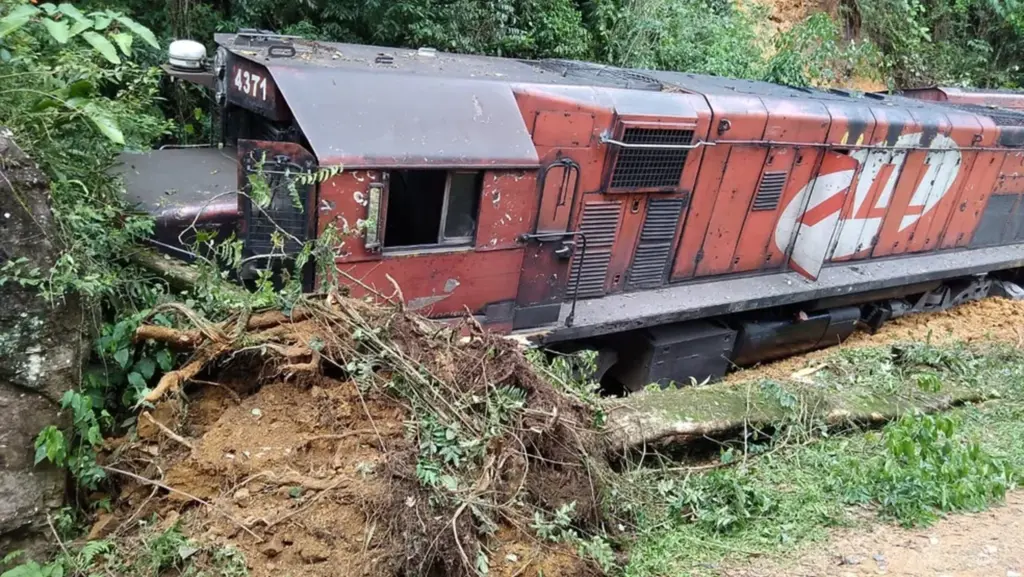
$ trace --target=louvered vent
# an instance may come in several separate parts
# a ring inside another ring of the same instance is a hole
[[[753,202],[752,211],[758,211],[775,210],[778,206],[782,195],[787,175],[786,171],[764,172],[757,193]]]
[[[579,271],[579,283],[577,297],[582,298],[602,295],[605,291],[605,282],[611,257],[611,249],[618,231],[622,202],[589,202],[585,204],[579,231],[586,237],[586,248],[582,263],[578,260],[582,251],[578,249],[574,258],[570,265],[570,273],[567,288],[567,296],[571,298],[577,286],[577,271]]]
[[[628,288],[633,289],[657,287],[663,283],[666,269],[670,259],[677,226],[686,201],[681,198],[676,199],[654,199],[648,203],[646,216],[630,270],[628,281]]]
[[[693,130],[627,128],[624,132],[622,140],[625,144],[650,145],[652,148],[620,148],[612,175],[610,189],[631,189],[674,188],[678,186],[689,150],[674,148],[660,148],[656,146],[675,146],[692,144]]]

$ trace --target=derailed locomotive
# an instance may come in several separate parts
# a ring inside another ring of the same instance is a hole
[[[128,194],[157,214],[158,229],[168,234],[193,221],[239,231],[251,263],[270,250],[272,231],[279,227],[302,240],[333,227],[364,230],[347,242],[335,265],[353,279],[356,295],[400,291],[409,307],[439,319],[472,314],[490,330],[524,335],[551,348],[597,348],[605,385],[634,389],[650,383],[718,378],[730,368],[839,343],[859,326],[873,327],[908,312],[939,309],[998,291],[1017,297],[1016,277],[1024,263],[1024,113],[965,102],[792,87],[674,72],[632,70],[565,60],[527,61],[309,41],[259,32],[216,36],[218,50],[208,71],[169,69],[172,75],[210,87],[220,111],[223,146],[163,150],[124,158]],[[321,183],[278,187],[267,209],[254,208],[245,190],[254,171],[286,177],[338,164],[345,170]]]

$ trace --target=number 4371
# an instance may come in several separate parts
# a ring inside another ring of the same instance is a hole
[[[267,93],[266,78],[254,73],[238,68],[234,80],[234,85],[236,89],[251,97],[260,99],[265,101],[267,97]]]

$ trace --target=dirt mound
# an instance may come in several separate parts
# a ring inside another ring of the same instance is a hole
[[[965,304],[946,311],[911,315],[886,323],[876,333],[858,332],[840,346],[845,348],[882,345],[903,341],[927,341],[938,343],[957,341],[969,342],[982,341],[1002,341],[1020,343],[1024,338],[1024,302],[994,297]],[[735,372],[726,377],[727,381],[736,382],[762,378],[769,379],[785,379],[798,370],[834,352],[834,347],[785,359],[761,366]]]
[[[192,350],[192,360],[181,369],[164,375],[149,399],[157,406],[139,416],[138,440],[122,443],[105,464],[124,479],[113,528],[155,515],[166,523],[179,522],[185,534],[203,543],[229,545],[244,552],[253,577],[280,575],[336,576],[340,572],[371,576],[475,574],[482,562],[493,567],[492,574],[588,575],[595,569],[577,557],[572,547],[540,544],[529,527],[535,515],[575,502],[574,527],[582,531],[598,526],[600,477],[588,455],[602,453],[586,424],[592,421],[588,407],[542,380],[512,342],[484,332],[470,320],[453,327],[440,326],[397,309],[372,307],[359,301],[335,298],[305,302],[288,317],[274,312],[214,325],[180,310],[197,328],[183,331],[143,326],[137,335]]]

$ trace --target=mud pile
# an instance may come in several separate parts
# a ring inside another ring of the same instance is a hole
[[[96,532],[129,531],[154,514],[164,528],[176,523],[187,536],[203,544],[232,546],[245,554],[251,575],[372,576],[475,574],[481,563],[489,564],[491,574],[588,575],[595,570],[566,546],[540,543],[530,526],[536,512],[546,515],[563,505],[575,503],[574,525],[583,531],[598,524],[600,476],[588,454],[600,455],[588,407],[542,380],[512,342],[483,332],[471,319],[453,327],[440,326],[396,308],[374,307],[360,301],[335,297],[302,303],[288,315],[265,313],[218,324],[206,323],[191,311],[174,310],[196,328],[183,331],[141,326],[137,338],[172,344],[192,356],[182,369],[165,374],[149,399],[154,408],[139,415],[137,437],[116,442],[105,463],[122,484],[114,515]]]
[[[849,348],[875,346],[907,341],[929,342],[941,344],[959,341],[967,343],[975,342],[996,341],[1024,344],[1024,301],[1015,301],[1003,298],[994,297],[968,303],[945,311],[910,315],[886,323],[875,333],[857,332],[838,347]],[[726,377],[725,382],[738,382],[765,378],[779,380],[784,380],[800,369],[835,352],[836,348],[832,347],[732,373]]]

